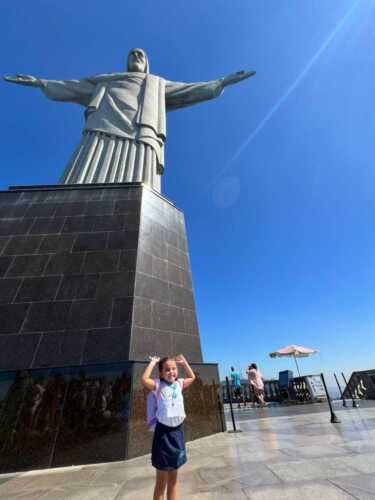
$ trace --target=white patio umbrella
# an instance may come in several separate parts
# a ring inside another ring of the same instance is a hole
[[[297,369],[299,376],[301,376],[299,368],[297,361],[297,358],[308,357],[318,352],[318,350],[305,347],[296,345],[292,345],[282,348],[269,354],[271,358],[282,357],[293,357],[295,361]]]

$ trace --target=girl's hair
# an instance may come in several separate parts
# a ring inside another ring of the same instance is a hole
[[[252,363],[249,368],[252,369],[253,367],[256,371],[258,369],[256,363]]]
[[[159,361],[158,366],[159,372],[162,372],[164,364],[168,361],[171,360],[176,360],[172,357],[164,357]]]

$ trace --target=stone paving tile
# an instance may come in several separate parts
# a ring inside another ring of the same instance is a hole
[[[375,497],[375,478],[374,474],[365,475],[361,474],[363,475],[359,475],[338,479],[330,480],[331,483],[341,488],[354,496],[359,500],[373,500]]]
[[[63,488],[59,488],[50,490],[40,497],[38,497],[38,500],[108,500],[114,500],[121,486],[117,485],[115,486],[96,487],[82,486],[67,486]],[[27,500],[29,500],[27,496]]]
[[[42,496],[46,494],[46,490],[42,490],[36,489],[37,490],[27,491],[19,491],[15,493],[10,493],[3,497],[1,496],[0,498],[4,498],[4,500],[39,500],[43,497]]]
[[[274,486],[255,488],[248,488],[244,490],[248,500],[318,500],[352,500],[356,498],[343,490],[327,481],[312,482],[304,483],[300,483],[292,485],[284,484]]]
[[[360,455],[354,454],[349,456],[343,457],[343,462],[345,463],[359,472],[366,474],[369,473],[375,473],[375,453],[365,453]]]
[[[297,415],[245,420],[242,414],[239,426],[244,432],[236,434],[224,433],[198,440],[187,445],[189,461],[179,472],[180,499],[290,500],[375,499],[375,439],[375,406],[357,411],[340,411],[341,425],[331,425],[327,419],[327,413],[322,411]],[[150,464],[150,455],[124,462],[109,463],[24,473],[12,477],[0,476],[0,500],[146,500],[152,497],[155,473]]]
[[[268,467],[281,479],[286,482],[317,479],[327,479],[342,476],[352,475],[357,472],[355,468],[347,464],[344,458],[315,458],[317,459],[295,461],[281,464],[269,464]]]

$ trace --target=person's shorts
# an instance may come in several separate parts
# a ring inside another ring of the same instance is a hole
[[[236,387],[234,390],[234,393],[235,397],[241,397],[242,393],[241,395],[241,389],[240,387]]]

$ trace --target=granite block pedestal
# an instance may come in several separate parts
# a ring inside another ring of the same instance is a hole
[[[198,380],[187,394],[187,438],[192,439],[223,430],[222,412],[218,395],[219,383],[217,366],[203,363],[193,293],[183,213],[164,197],[138,183],[130,184],[17,187],[0,193],[0,472],[33,468],[119,460],[147,453],[151,446],[145,423],[145,393],[138,383],[148,354],[167,355],[184,353],[198,374]]]

